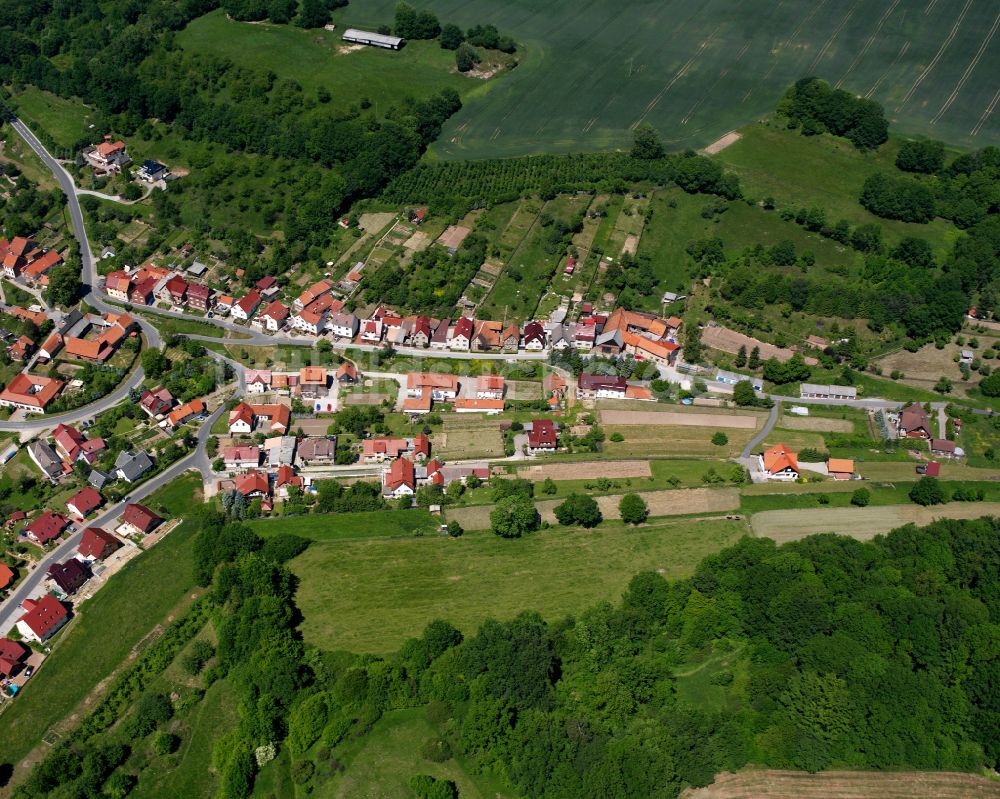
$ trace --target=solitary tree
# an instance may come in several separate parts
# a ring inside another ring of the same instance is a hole
[[[711,439],[711,444],[718,446],[723,446],[729,443],[727,434],[721,431],[716,431],[713,435]]]
[[[573,493],[567,497],[565,501],[553,510],[560,524],[567,525],[577,524],[584,527],[594,527],[602,521],[602,515],[596,501],[591,496]]]
[[[853,492],[850,500],[852,505],[859,507],[866,507],[870,502],[871,496],[870,491],[866,488],[859,488]]]
[[[526,496],[514,495],[499,500],[490,515],[491,529],[495,534],[505,538],[516,538],[537,529],[539,521],[539,515],[532,502]]]
[[[631,152],[633,158],[648,160],[655,160],[663,157],[665,153],[662,143],[656,130],[648,123],[641,123],[634,132],[634,140]]]
[[[734,386],[733,395],[734,402],[739,406],[751,406],[755,404],[757,399],[755,391],[751,382],[747,380],[744,380],[739,382]]]
[[[628,493],[623,496],[619,504],[619,510],[622,520],[629,524],[638,525],[645,521],[649,514],[648,506],[641,496],[635,493]]]
[[[924,476],[914,484],[909,493],[909,497],[912,502],[925,506],[940,504],[944,503],[946,499],[944,491],[938,480],[930,476]]]

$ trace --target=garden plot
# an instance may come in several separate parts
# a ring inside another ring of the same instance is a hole
[[[559,481],[580,479],[581,475],[598,473],[603,477],[613,480],[623,478],[648,478],[652,476],[649,460],[624,460],[622,461],[603,461],[555,463],[540,464],[518,469],[518,477],[538,481],[549,479]]]
[[[777,426],[781,429],[800,431],[842,433],[854,433],[854,422],[848,419],[836,419],[811,416],[803,417],[786,414],[781,417]]]
[[[603,425],[641,425],[646,426],[657,425],[706,427],[716,429],[722,428],[748,430],[756,429],[760,420],[756,416],[707,413],[693,413],[657,411],[600,410],[600,418]]]

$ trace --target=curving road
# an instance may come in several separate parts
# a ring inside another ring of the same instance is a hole
[[[112,526],[113,521],[121,515],[127,503],[123,501],[112,506],[96,517],[80,525],[76,531],[43,556],[37,565],[0,606],[0,635],[5,634],[24,613],[20,606],[25,599],[42,595],[48,565],[68,559],[74,555],[82,537],[83,529],[90,526]],[[212,426],[225,411],[225,404],[221,404],[204,422],[197,435],[198,443],[192,452],[170,466],[165,470],[134,489],[129,496],[129,502],[140,501],[190,469],[211,473],[210,465],[205,455],[205,443],[210,436]]]
[[[84,286],[84,298],[91,307],[100,312],[119,313],[120,309],[107,303],[97,289],[98,277],[95,263],[88,239],[82,210],[77,197],[77,190],[72,178],[58,161],[50,155],[43,145],[21,121],[15,118],[10,124],[55,176],[67,200],[73,233],[79,245],[82,268],[82,279]],[[145,375],[140,364],[129,378],[108,395],[92,404],[67,413],[39,417],[19,422],[0,422],[0,431],[35,431],[52,427],[60,423],[71,424],[107,410],[124,400],[132,389],[140,385]],[[149,347],[162,348],[163,341],[157,328],[144,319],[135,317]]]

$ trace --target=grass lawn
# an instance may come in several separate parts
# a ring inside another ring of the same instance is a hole
[[[208,322],[201,321],[197,319],[182,319],[151,313],[143,316],[156,326],[163,335],[182,334],[191,334],[208,336],[218,338],[231,338],[235,339],[250,338],[247,335],[224,330]]]
[[[4,295],[8,304],[26,307],[36,302],[34,296],[25,291],[10,281],[5,280],[0,282],[2,285]]]
[[[304,30],[293,25],[253,24],[229,20],[221,9],[193,21],[176,36],[180,47],[191,52],[210,52],[247,68],[258,69],[265,67],[283,79],[294,79],[309,93],[325,86],[332,98],[331,103],[345,107],[357,104],[361,97],[366,97],[383,112],[405,96],[426,97],[445,88],[451,88],[462,94],[483,90],[488,84],[461,76],[454,69],[454,54],[441,48],[436,41],[409,41],[401,51],[395,52],[368,47],[344,54],[340,54],[342,30]],[[382,21],[391,24],[391,14]]]
[[[728,439],[728,444],[716,445],[711,442],[715,429],[707,427],[672,425],[602,425],[606,438],[603,451],[607,457],[616,458],[662,456],[724,458],[738,455],[744,446],[754,435],[755,430],[728,429],[724,431]],[[610,436],[616,433],[622,434],[624,440],[620,442],[611,441]]]
[[[381,511],[377,513],[349,513],[315,514],[305,516],[255,520],[248,523],[261,536],[266,537],[282,533],[290,533],[319,542],[327,542],[354,539],[412,537],[435,532],[439,521],[424,509]]]
[[[861,153],[848,140],[829,135],[806,137],[797,132],[783,129],[776,123],[767,124],[759,123],[743,129],[743,138],[715,157],[739,174],[745,195],[760,200],[772,196],[779,208],[819,207],[824,209],[831,224],[845,218],[854,225],[873,223],[881,225],[890,243],[912,234],[927,239],[941,256],[960,233],[951,223],[938,219],[925,225],[879,218],[862,208],[858,200],[865,178],[879,171],[895,171],[894,163],[899,141],[894,139],[874,152]]]
[[[488,533],[467,535],[457,539],[434,537],[403,539],[377,538],[316,543],[290,564],[301,582],[296,600],[304,616],[303,633],[307,642],[329,648],[381,653],[394,651],[406,638],[417,635],[433,618],[446,618],[469,634],[487,617],[510,618],[525,609],[536,609],[550,620],[574,613],[600,600],[617,600],[635,572],[661,568],[669,578],[687,576],[703,557],[735,542],[747,529],[740,522],[675,520],[658,521],[634,530],[608,521],[595,530],[548,529],[517,540],[505,540]]]
[[[92,690],[126,659],[132,649],[178,606],[189,603],[192,588],[194,524],[184,522],[153,548],[132,560],[84,605],[70,628],[61,635],[53,651],[22,696],[4,713],[0,731],[0,747],[4,760],[16,763],[36,746],[45,732],[62,721]]]
[[[19,116],[38,134],[42,132],[47,133],[54,141],[57,146],[67,151],[56,156],[73,158],[68,151],[82,139],[89,137],[96,143],[103,131],[89,131],[88,126],[97,114],[80,100],[67,99],[30,86],[15,95]]]
[[[345,772],[325,783],[318,784],[311,795],[319,799],[411,799],[414,795],[408,784],[409,778],[420,773],[454,781],[462,799],[504,799],[509,796],[501,785],[465,767],[460,758],[451,758],[440,765],[426,760],[420,756],[421,745],[430,737],[438,736],[443,732],[427,721],[425,708],[421,707],[387,712],[365,736],[349,742],[336,751],[349,764]]]

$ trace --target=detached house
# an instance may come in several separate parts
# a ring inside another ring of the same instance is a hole
[[[58,538],[70,524],[70,520],[63,514],[51,511],[45,511],[24,528],[27,537],[39,544],[44,545]]]
[[[166,281],[165,288],[170,299],[175,305],[181,305],[185,304],[188,288],[188,283],[179,275],[174,275]]]
[[[82,519],[101,506],[104,500],[100,493],[90,486],[86,486],[66,502],[67,509],[73,514]]]
[[[246,370],[245,375],[245,380],[247,393],[252,394],[260,394],[265,393],[271,390],[272,382],[272,372],[269,370]]]
[[[115,468],[118,478],[125,480],[130,483],[134,483],[153,467],[153,463],[148,454],[140,450],[134,453],[124,451],[120,453],[115,462]]]
[[[532,453],[545,452],[554,452],[558,445],[558,434],[554,422],[546,419],[536,419],[531,422],[530,428],[527,432],[528,436],[528,448]]]
[[[259,471],[253,470],[237,476],[235,480],[234,487],[236,491],[248,499],[259,498],[266,499],[270,497],[270,488],[268,475]]]
[[[233,305],[231,314],[233,318],[242,321],[247,321],[253,316],[260,304],[262,299],[260,293],[256,289],[252,290]]]
[[[900,412],[898,420],[898,433],[901,438],[916,438],[928,440],[932,437],[932,429],[928,413],[920,404],[912,403]]]
[[[131,288],[131,279],[124,271],[115,271],[108,274],[105,279],[105,291],[110,297],[124,302],[128,301]]]
[[[399,458],[392,462],[388,470],[382,473],[383,495],[395,498],[406,496],[413,496],[416,492],[416,480],[414,464],[406,458]]]
[[[266,330],[273,332],[277,332],[282,329],[289,314],[289,308],[279,301],[272,301],[257,318]]]
[[[425,348],[429,347],[433,332],[430,318],[426,316],[419,316],[415,318],[410,340],[410,345],[414,347]]]
[[[104,560],[122,546],[121,542],[112,534],[99,527],[87,527],[84,532],[78,550],[78,555],[85,560]]]
[[[577,399],[625,399],[627,392],[627,381],[623,377],[599,375],[585,373],[581,373],[578,379],[577,394]]]
[[[529,322],[524,327],[522,342],[524,349],[530,351],[539,351],[545,348],[546,341],[544,328],[540,322]]]
[[[759,457],[759,465],[761,470],[768,479],[792,481],[799,478],[799,469],[797,459],[797,454],[783,444],[778,444],[762,453]]]
[[[37,600],[27,599],[22,603],[22,608],[26,611],[16,623],[17,629],[25,640],[42,643],[48,640],[65,625],[69,618],[69,613],[63,604],[50,594],[45,594]]]
[[[131,533],[138,533],[147,534],[151,532],[162,523],[164,520],[145,506],[137,503],[127,505],[122,515],[123,526]]]
[[[47,570],[47,575],[64,595],[74,594],[90,577],[90,573],[81,561],[71,558],[63,563],[52,563]]]
[[[154,418],[168,412],[172,406],[174,399],[170,392],[165,388],[161,387],[155,391],[148,390],[144,391],[140,398],[139,404],[141,409],[151,417]]]

